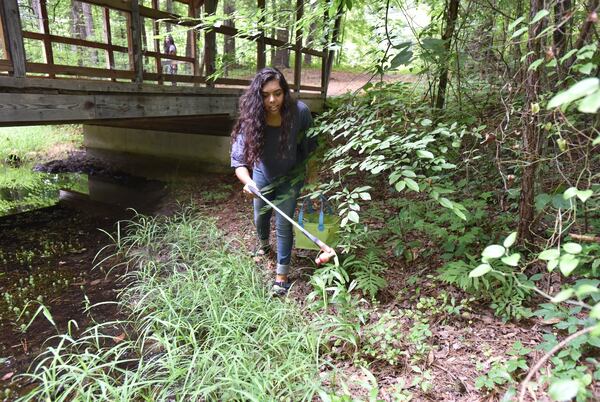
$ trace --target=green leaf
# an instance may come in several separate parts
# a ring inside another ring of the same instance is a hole
[[[464,212],[457,208],[453,207],[451,211],[461,219],[464,221],[468,220],[467,219],[466,214],[465,216]]]
[[[581,253],[582,249],[582,246],[576,243],[574,243],[570,242],[570,243],[563,244],[563,246],[562,246],[565,251],[570,254],[577,254]]]
[[[503,243],[503,245],[505,248],[509,248],[515,243],[517,236],[517,232],[513,232],[508,236],[507,236]]]
[[[413,56],[413,52],[408,48],[405,48],[394,56],[390,63],[390,68],[392,69],[396,69],[401,65],[405,65],[409,64]]]
[[[568,104],[584,96],[590,95],[597,90],[600,86],[600,80],[594,77],[592,78],[587,78],[575,84],[570,88],[554,96],[549,102],[547,108],[550,109],[560,106],[564,104]]]
[[[558,265],[559,261],[558,259],[554,259],[547,262],[547,268],[549,272],[552,272]]]
[[[553,249],[548,249],[541,252],[538,257],[539,259],[549,261],[558,259],[560,256],[560,251],[555,248],[551,248]]]
[[[579,381],[563,379],[555,382],[550,385],[548,392],[551,398],[556,401],[568,401],[576,396],[579,390]]]
[[[534,24],[539,21],[546,16],[549,15],[549,11],[545,9],[543,9],[536,13],[536,14],[533,19],[529,22],[530,25]]]
[[[474,278],[482,276],[491,271],[492,267],[488,264],[481,264],[476,268],[472,270],[469,274],[469,277]]]
[[[579,199],[583,202],[585,203],[593,194],[593,192],[590,188],[589,190],[578,190],[576,194]]]
[[[596,145],[600,144],[600,134],[592,143],[593,146],[597,146]]]
[[[501,261],[505,264],[513,267],[517,267],[521,257],[522,256],[518,253],[514,253],[513,255],[507,256],[501,258]]]
[[[554,296],[551,300],[552,303],[560,303],[564,301],[569,299],[574,293],[575,292],[573,288],[569,288],[559,292],[559,293]]]
[[[371,197],[369,193],[365,192],[360,192],[359,195],[361,199],[367,201],[371,200]]]
[[[597,286],[594,286],[590,284],[582,284],[578,286],[577,285],[575,292],[576,293],[577,297],[581,298],[590,294],[600,292],[600,291]]]
[[[528,27],[524,27],[516,31],[511,35],[510,40],[514,39],[519,37],[528,31]]]
[[[354,211],[350,211],[348,214],[348,219],[353,222],[358,223],[359,221],[359,217],[358,213]]]
[[[420,125],[427,127],[432,125],[432,121],[429,119],[425,118],[423,119],[422,119],[420,123],[422,124]]]
[[[419,192],[419,184],[410,178],[405,178],[404,181],[405,182],[407,187],[412,190],[418,192]]]
[[[508,25],[508,31],[511,31],[518,25],[522,22],[524,21],[525,17],[523,16],[521,16],[514,21]]]
[[[577,190],[578,191],[576,187],[570,187],[563,193],[563,197],[566,201],[567,200],[573,197],[577,194]]]
[[[442,197],[439,199],[439,203],[443,206],[447,208],[452,209],[453,207],[453,202],[448,199],[444,197]]]
[[[571,254],[565,254],[560,257],[559,264],[559,268],[561,272],[565,277],[569,276],[572,272],[577,266],[580,260]]]
[[[399,181],[395,184],[395,189],[399,192],[401,192],[406,186],[406,182],[403,180]]]
[[[411,178],[415,178],[416,176],[416,174],[411,170],[403,170],[402,173],[403,176]]]
[[[544,58],[540,58],[531,63],[529,67],[528,66],[528,71],[534,70],[534,71],[544,62]],[[536,113],[535,111],[534,113]]]
[[[599,302],[591,309],[590,313],[590,317],[594,318],[595,319],[600,320],[600,302]]]
[[[483,251],[481,255],[484,257],[494,259],[499,258],[503,256],[505,252],[505,248],[503,246],[497,245],[488,245]]]
[[[434,157],[433,153],[429,152],[431,151],[423,150],[420,149],[416,151],[417,156],[421,158],[429,159],[433,159]]]

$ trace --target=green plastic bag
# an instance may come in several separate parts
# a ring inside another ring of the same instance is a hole
[[[318,212],[313,211],[307,199],[305,199],[300,209],[298,216],[298,224],[315,236],[326,244],[331,247],[335,247],[339,239],[340,217],[332,214],[331,207],[327,204],[327,200],[322,195],[321,200],[321,206]],[[304,249],[319,250],[319,247],[304,235],[298,228],[294,227],[295,245],[296,249]]]

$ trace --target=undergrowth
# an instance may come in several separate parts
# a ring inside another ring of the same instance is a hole
[[[113,237],[116,255],[126,264],[128,272],[125,277],[128,284],[120,294],[118,303],[129,316],[128,320],[96,324],[77,339],[68,334],[59,337],[58,346],[50,348],[40,357],[32,374],[26,375],[39,385],[21,401],[47,400],[58,401],[151,400],[155,401],[178,400],[311,400],[319,387],[318,369],[321,362],[318,347],[318,333],[306,321],[294,304],[285,300],[271,298],[252,261],[235,250],[237,245],[224,242],[214,222],[200,217],[188,208],[171,218],[150,218],[140,215],[128,224],[128,229]],[[105,254],[99,264],[104,264],[110,258]]]

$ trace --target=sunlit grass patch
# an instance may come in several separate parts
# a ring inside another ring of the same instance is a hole
[[[131,222],[126,233],[119,233],[114,237],[115,253],[127,261],[129,285],[120,294],[119,303],[129,315],[129,321],[99,324],[89,329],[78,339],[62,336],[58,347],[49,349],[39,360],[30,377],[38,382],[40,386],[21,400],[186,400],[311,400],[319,386],[318,368],[321,362],[318,351],[318,334],[302,315],[295,303],[270,297],[252,259],[236,251],[238,244],[228,244],[221,236],[214,222],[201,217],[188,208],[172,218],[151,218],[139,216]]]
[[[57,143],[73,143],[78,146],[82,143],[83,138],[76,126],[56,125],[51,126],[40,126],[10,127],[0,128],[0,160],[4,160],[12,154],[23,160],[27,160],[30,153],[39,152],[47,150]]]

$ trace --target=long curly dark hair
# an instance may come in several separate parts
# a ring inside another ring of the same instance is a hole
[[[266,126],[266,113],[261,92],[262,89],[266,83],[273,80],[277,80],[284,93],[284,97],[283,104],[280,110],[282,121],[281,133],[279,145],[279,154],[283,155],[288,144],[288,137],[290,133],[293,121],[296,102],[291,96],[289,85],[281,72],[275,68],[268,67],[260,70],[253,79],[249,87],[241,97],[239,105],[240,112],[238,119],[233,128],[232,133],[232,140],[234,143],[239,135],[243,135],[244,141],[244,161],[251,168],[260,160],[264,146],[264,133]]]

